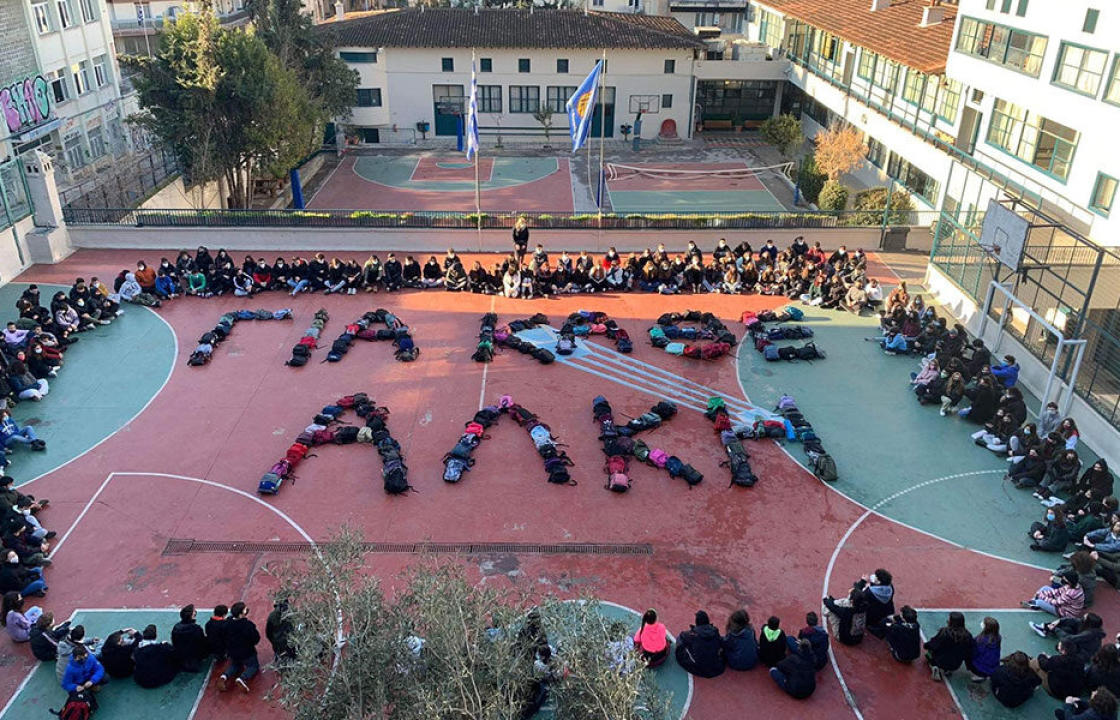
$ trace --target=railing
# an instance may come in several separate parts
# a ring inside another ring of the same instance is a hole
[[[294,227],[337,228],[433,228],[473,230],[479,227],[478,214],[452,211],[336,210],[244,210],[138,209],[65,207],[64,218],[68,224],[106,224],[139,227]],[[880,228],[884,226],[884,214],[881,210],[833,212],[654,213],[602,214],[602,229],[642,230],[753,229]],[[510,229],[519,217],[524,216],[534,228],[586,230],[600,228],[600,219],[597,213],[535,212],[481,213],[482,229]],[[906,224],[929,228],[937,218],[936,212],[912,212]]]
[[[180,173],[176,158],[169,151],[153,147],[148,153],[119,161],[103,170],[95,176],[61,191],[60,200],[65,210],[78,207],[87,208],[115,208],[138,205],[155,190]]]

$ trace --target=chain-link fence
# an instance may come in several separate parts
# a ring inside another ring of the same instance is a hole
[[[1120,427],[1120,254],[1113,248],[1101,247],[1038,212],[1020,206],[1017,211],[1028,219],[1030,227],[1019,269],[1013,273],[979,245],[980,226],[959,221],[951,214],[943,212],[930,261],[982,306],[992,279],[1010,286],[1013,293],[1068,338],[1087,340],[1085,357],[1075,382],[1075,390],[1113,425]],[[1057,341],[1028,314],[1013,308],[1004,328],[1047,364],[1052,363]],[[1059,376],[1067,382],[1073,370],[1071,357],[1059,359]],[[998,320],[999,306],[990,313]]]
[[[95,175],[61,191],[60,199],[63,209],[133,208],[137,206],[154,191],[181,172],[173,153],[154,146],[143,154],[135,155],[121,163],[115,163],[101,170]]]

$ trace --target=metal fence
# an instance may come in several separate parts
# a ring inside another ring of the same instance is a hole
[[[31,214],[33,209],[21,163],[14,159],[4,163],[0,163],[0,229],[7,228]]]
[[[991,280],[1009,285],[1013,293],[1071,339],[1087,340],[1085,360],[1075,381],[1075,391],[1113,425],[1120,428],[1120,254],[1116,249],[1101,247],[1034,210],[1018,208],[1032,222],[1018,272],[1012,273],[979,246],[979,225],[959,223],[951,214],[945,213],[937,229],[931,261],[982,306]],[[1048,364],[1054,360],[1055,339],[1027,314],[1013,310],[1004,327],[1036,356]],[[1067,382],[1072,371],[1071,357],[1060,359],[1060,377]],[[994,308],[991,315],[998,320],[999,308]]]
[[[96,175],[60,192],[60,201],[64,210],[76,208],[92,209],[132,208],[139,204],[152,193],[181,172],[173,153],[159,148],[153,148],[144,154],[108,166]]]
[[[601,228],[630,230],[653,229],[681,230],[692,229],[771,229],[862,228],[884,227],[885,214],[880,210],[833,212],[654,213],[607,214],[558,212],[470,213],[451,211],[341,210],[253,210],[135,209],[68,206],[64,210],[64,218],[68,224],[109,224],[139,227],[256,227],[477,229],[480,222],[483,229],[510,229],[519,217],[525,217],[534,228],[584,230]],[[936,213],[922,214],[914,212],[908,219],[914,224],[926,229],[935,219]]]

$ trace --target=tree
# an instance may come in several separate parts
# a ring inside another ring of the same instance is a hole
[[[890,196],[890,208],[887,220],[888,224],[910,224],[911,214],[915,210],[912,198],[906,191],[898,189],[888,192],[888,188],[884,187],[866,189],[856,193],[853,198],[853,211],[860,211],[850,218],[851,224],[866,225],[877,225],[882,223],[884,210],[887,204],[888,193]]]
[[[543,126],[545,137],[545,147],[550,147],[550,132],[552,127],[553,117],[553,111],[546,106],[542,105],[533,115],[534,119],[538,121]]]
[[[791,149],[802,142],[804,137],[799,119],[791,114],[784,114],[769,118],[762,123],[759,129],[761,135],[764,140],[777,148],[783,157],[789,157]]]
[[[816,204],[827,178],[824,174],[819,171],[814,154],[810,153],[803,158],[798,175],[797,184],[803,196],[807,202]]]
[[[847,188],[838,181],[832,180],[828,180],[821,189],[817,203],[821,210],[836,212],[843,211],[846,207],[849,193]]]
[[[139,70],[136,85],[142,111],[135,121],[150,130],[174,151],[192,183],[224,178],[233,207],[251,207],[254,176],[264,173],[280,177],[318,145],[323,112],[311,100],[294,73],[282,64],[258,36],[243,30],[220,28],[208,7],[198,14],[184,13],[165,25],[160,53],[154,58],[126,58],[125,62]]]
[[[819,168],[830,180],[837,181],[843,175],[856,169],[861,166],[867,153],[867,147],[860,132],[852,126],[835,123],[814,138],[816,162]]]
[[[280,676],[279,698],[296,720],[369,720],[502,720],[521,716],[545,677],[560,720],[608,717],[617,720],[667,720],[668,702],[653,685],[651,674],[640,672],[641,657],[632,652],[623,659],[632,672],[618,672],[606,652],[612,629],[593,601],[570,602],[548,597],[534,605],[515,590],[469,583],[460,566],[426,559],[402,576],[393,601],[386,598],[376,577],[363,570],[360,537],[345,530],[307,562],[288,566],[279,572],[279,595],[287,604],[296,656],[285,664]],[[547,647],[557,650],[546,665]]]

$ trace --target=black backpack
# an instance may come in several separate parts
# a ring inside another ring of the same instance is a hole
[[[94,709],[92,699],[86,692],[80,691],[74,691],[69,694],[68,699],[62,708],[57,711],[50,709],[51,713],[58,716],[62,720],[90,720]]]
[[[816,477],[825,482],[832,482],[838,479],[837,467],[833,458],[828,453],[824,453],[815,456],[813,459],[813,472]]]
[[[385,492],[392,495],[406,493],[410,488],[407,479],[407,469],[400,460],[396,460],[387,464],[383,472],[383,483]]]
[[[797,348],[789,346],[778,347],[778,359],[790,361],[797,359],[799,356],[799,352]]]
[[[554,362],[555,358],[554,354],[546,348],[537,348],[532,352],[532,356],[542,364],[546,365]]]
[[[824,354],[818,350],[814,343],[806,343],[805,345],[797,349],[797,355],[798,359],[807,360],[811,360],[824,357]]]
[[[666,400],[662,400],[652,407],[651,411],[659,416],[663,420],[668,420],[675,416],[677,412],[677,408],[675,404]]]
[[[294,353],[291,359],[286,362],[287,365],[293,367],[301,367],[307,364],[308,356],[304,354],[296,354]]]
[[[334,436],[334,443],[339,444],[351,444],[357,442],[359,428],[356,426],[344,426],[337,429]]]

